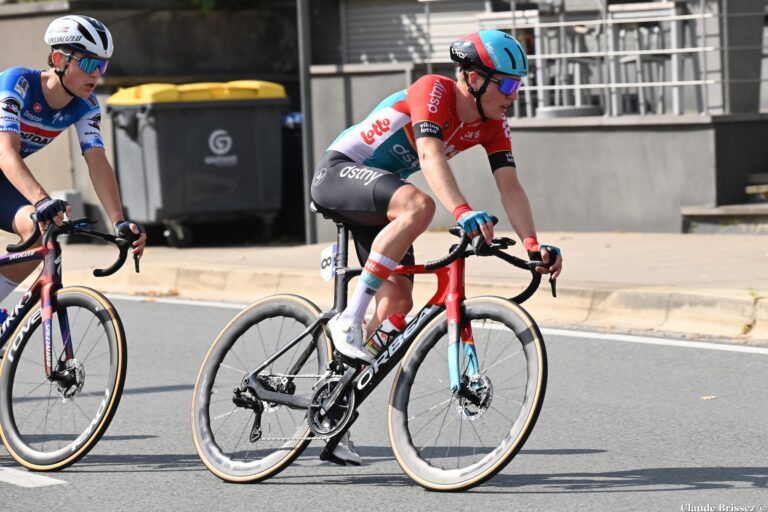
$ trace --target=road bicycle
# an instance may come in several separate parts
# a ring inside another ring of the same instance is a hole
[[[80,286],[62,287],[62,249],[58,239],[61,235],[93,237],[115,244],[119,250],[119,257],[108,269],[94,269],[94,276],[101,277],[113,274],[124,264],[133,241],[93,230],[96,220],[86,218],[64,222],[60,227],[52,223],[46,228],[41,247],[28,250],[40,236],[39,226],[29,239],[19,244],[7,246],[8,254],[0,257],[0,267],[33,261],[43,261],[43,267],[38,277],[12,310],[0,329],[0,436],[9,454],[20,464],[32,470],[47,471],[62,469],[76,462],[89,452],[105,432],[119,404],[125,378],[127,350],[123,326],[116,310],[107,298],[95,290]],[[139,272],[139,263],[135,258],[135,270]],[[32,340],[43,341],[40,346]]]
[[[496,475],[517,454],[534,427],[544,399],[547,376],[546,349],[538,326],[519,304],[530,297],[540,284],[541,275],[532,270],[543,262],[525,261],[503,251],[516,242],[507,238],[494,238],[493,245],[476,251],[470,248],[468,237],[457,227],[450,231],[461,238],[446,257],[423,265],[397,266],[395,274],[436,274],[438,291],[370,365],[346,361],[334,351],[326,323],[346,306],[348,283],[363,270],[347,266],[348,228],[337,220],[337,252],[333,258],[335,273],[334,307],[323,313],[314,303],[297,295],[277,295],[266,297],[245,308],[222,330],[208,351],[197,376],[192,403],[192,431],[197,452],[208,469],[223,480],[233,482],[258,482],[276,475],[296,459],[313,439],[327,441],[319,458],[329,460],[340,439],[358,417],[358,408],[393,368],[397,370],[388,403],[389,438],[396,459],[406,474],[421,486],[435,491],[462,491],[473,487]],[[496,256],[533,274],[528,288],[512,299],[491,296],[464,299],[464,259],[471,255]]]

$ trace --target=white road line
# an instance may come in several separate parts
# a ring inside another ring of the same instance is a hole
[[[107,293],[106,295],[109,299],[122,300],[136,302],[154,302],[175,305],[210,307],[240,310],[246,307],[247,304],[221,302],[183,299],[164,297],[159,297],[135,295],[128,295]]]
[[[34,473],[7,468],[0,468],[0,481],[22,487],[33,488],[57,485],[65,485],[67,482],[49,477],[39,475]]]
[[[546,335],[564,336],[631,343],[711,350],[768,355],[768,348],[722,343],[687,340],[680,340],[636,335],[616,334],[585,330],[576,330],[552,328],[541,328],[542,333]],[[227,303],[210,301],[199,301],[161,297],[149,297],[109,294],[110,298],[140,302],[154,302],[178,305],[225,308],[239,310],[244,308],[246,304]]]
[[[587,331],[548,328],[541,328],[542,334],[549,335],[616,341],[631,343],[668,346],[687,348],[735,352],[768,355],[768,348],[709,342],[679,340],[633,335],[616,334]]]

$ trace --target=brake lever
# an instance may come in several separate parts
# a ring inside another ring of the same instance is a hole
[[[530,270],[535,272],[537,267],[541,267],[548,268],[550,267],[552,263],[546,264],[539,260],[531,260],[526,263],[526,265]],[[556,284],[556,280],[550,276],[549,279],[549,283],[551,288],[552,296],[557,298]]]

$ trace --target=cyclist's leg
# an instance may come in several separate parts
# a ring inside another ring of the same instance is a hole
[[[22,240],[26,240],[34,231],[34,225],[29,216],[35,210],[24,197],[13,186],[0,171],[0,230],[16,233]],[[4,267],[0,272],[0,301],[6,298],[40,263],[32,262]]]
[[[337,350],[348,357],[370,362],[371,356],[363,348],[362,322],[366,310],[375,293],[388,278],[417,236],[426,229],[434,212],[434,203],[430,197],[390,172],[354,163],[341,153],[329,151],[321,161],[315,174],[312,190],[313,201],[324,208],[334,210],[337,215],[353,226],[384,226],[373,241],[374,247],[365,261],[365,268],[345,310],[328,324]],[[384,235],[385,241],[377,242]]]
[[[371,246],[371,254],[365,264],[365,270],[350,301],[348,306],[342,316],[346,316],[350,310],[354,312],[356,321],[360,321],[372,297],[377,296],[377,312],[366,334],[370,334],[379,323],[391,313],[406,313],[410,310],[412,285],[407,278],[400,276],[391,277],[391,273],[397,262],[402,260],[410,249],[412,257],[412,244],[417,237],[427,229],[435,212],[435,203],[429,196],[411,184],[397,189],[391,197],[387,211],[387,216],[390,221],[375,237]],[[372,279],[366,279],[366,272],[373,274]],[[386,282],[386,289],[381,290]]]
[[[392,274],[375,294],[376,306],[373,318],[367,324],[366,339],[370,337],[383,320],[393,314],[400,313],[405,315],[410,311],[413,305],[412,295],[414,275],[398,275]],[[363,264],[368,260],[372,244],[381,229],[380,227],[359,227],[352,230],[355,242],[355,246],[359,261]],[[416,263],[412,245],[400,261],[400,265],[412,265]]]

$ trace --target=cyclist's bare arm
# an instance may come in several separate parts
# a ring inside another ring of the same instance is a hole
[[[84,157],[88,167],[90,177],[97,195],[101,203],[104,207],[110,219],[114,223],[124,220],[121,201],[120,202],[119,190],[113,169],[106,156],[105,149],[96,147],[85,150]]]
[[[118,187],[114,171],[106,156],[104,148],[95,147],[84,151],[84,157],[88,166],[90,177],[97,195],[113,224],[125,220]],[[132,231],[140,237],[133,244],[132,254],[141,257],[146,243],[146,234],[141,232],[138,226],[132,224]]]
[[[456,207],[467,202],[459,189],[444,153],[444,141],[434,137],[422,137],[415,140],[422,170],[429,186],[443,205],[450,211]]]
[[[530,237],[536,236],[531,206],[528,197],[519,180],[516,168],[511,166],[496,169],[494,176],[504,209],[513,228],[521,240]]]
[[[20,148],[21,140],[18,134],[11,132],[0,132],[0,168],[12,185],[33,205],[48,196],[45,190],[34,177],[28,167],[20,156]]]
[[[521,240],[531,237],[536,237],[536,231],[534,226],[532,210],[526,193],[519,181],[516,167],[509,166],[500,168],[495,171],[494,176],[501,198],[504,207],[511,224]],[[558,277],[562,268],[562,259],[559,255],[557,259],[548,269],[554,278]],[[541,268],[541,272],[546,272],[545,268]]]
[[[459,189],[454,176],[444,154],[444,141],[434,137],[422,137],[415,140],[420,160],[421,168],[428,184],[442,204],[451,212],[458,206],[468,202]],[[483,224],[481,230],[484,237],[489,241],[493,236],[492,224]]]

